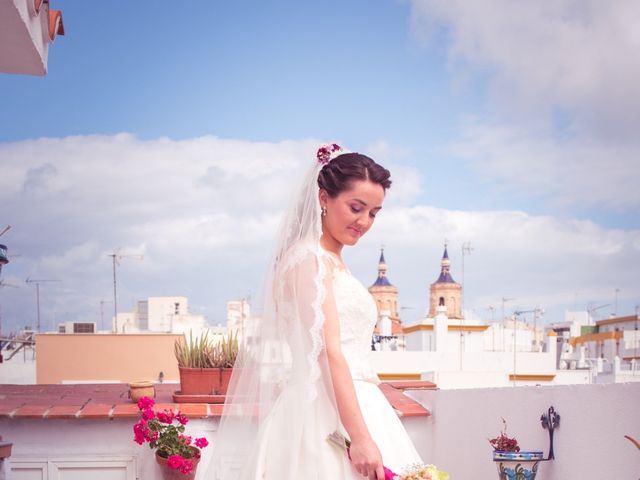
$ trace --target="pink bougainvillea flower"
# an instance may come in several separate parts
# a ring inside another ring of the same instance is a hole
[[[201,438],[197,438],[195,441],[195,445],[199,448],[203,448],[208,446],[208,442],[206,438],[202,437]]]
[[[138,402],[137,403],[139,409],[142,410],[146,410],[152,408],[155,404],[155,402],[152,398],[145,396],[141,398],[140,398]]]
[[[179,469],[184,465],[185,461],[185,460],[182,456],[175,454],[170,456],[169,456],[167,460],[167,466],[170,468],[175,469]]]

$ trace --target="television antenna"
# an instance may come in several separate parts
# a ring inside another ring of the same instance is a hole
[[[594,305],[595,304],[591,303],[587,306],[588,320],[590,326],[592,319],[593,321],[593,313],[603,308],[610,306],[612,304],[603,304],[598,306],[594,306]]]
[[[112,254],[106,255],[112,258],[113,270],[113,292],[114,314],[114,332],[117,333],[118,331],[117,316],[118,312],[117,305],[117,285],[116,266],[118,266],[120,260],[127,258],[131,258],[140,260],[144,260],[144,256],[139,254],[128,254],[126,255],[118,253],[119,249],[118,249]]]
[[[528,313],[533,313],[534,323],[534,346],[536,342],[535,337],[536,325],[538,317],[544,315],[545,311],[541,307],[537,307],[531,310],[517,310],[513,312],[513,325],[514,331],[513,336],[514,340],[513,345],[513,386],[516,386],[517,377],[516,376],[516,353],[517,323],[517,316]]]
[[[20,288],[16,285],[15,285],[8,283],[5,281],[0,279],[0,288],[8,287],[15,288]],[[2,336],[2,321],[1,308],[0,309],[0,339]]]
[[[58,282],[61,280],[55,279],[34,279],[28,278],[24,281],[28,284],[36,284],[37,316],[37,323],[36,332],[40,332],[41,325],[40,306],[40,284],[48,282]]]
[[[100,302],[100,329],[103,330],[104,330],[104,304],[106,303],[110,303],[110,301],[105,300],[101,299]]]

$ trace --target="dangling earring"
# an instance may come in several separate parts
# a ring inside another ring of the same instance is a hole
[[[324,207],[321,207],[321,217],[325,217],[327,213],[327,211],[326,207],[322,206]]]

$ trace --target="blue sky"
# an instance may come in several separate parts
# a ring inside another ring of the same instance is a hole
[[[367,153],[391,168],[395,184],[389,195],[387,212],[359,248],[347,254],[353,270],[366,285],[374,280],[378,246],[386,244],[390,278],[400,289],[410,325],[425,311],[427,286],[436,278],[443,240],[450,241],[454,278],[459,277],[460,245],[469,240],[476,249],[465,262],[466,303],[480,318],[503,297],[517,297],[521,309],[540,304],[548,310],[547,321],[560,320],[564,309],[614,302],[614,289],[619,288],[619,313],[631,314],[640,300],[637,267],[640,263],[639,147],[635,129],[640,118],[639,68],[632,60],[635,51],[633,19],[640,13],[634,1],[607,5],[578,1],[546,6],[491,0],[481,7],[461,1],[243,2],[75,2],[55,0],[52,7],[63,10],[66,34],[49,47],[49,74],[43,78],[0,74],[0,163],[7,174],[0,178],[1,223],[14,226],[1,240],[19,254],[3,271],[4,281],[21,285],[21,289],[0,288],[3,325],[32,324],[33,296],[23,281],[28,275],[61,278],[44,293],[43,310],[48,322],[95,317],[100,298],[110,298],[107,253],[116,248],[145,254],[143,265],[122,265],[122,309],[149,295],[188,294],[194,309],[216,324],[224,317],[224,301],[258,290],[263,258],[289,186],[304,161],[312,160],[317,142],[336,141]],[[173,255],[176,248],[189,249],[188,255]]]

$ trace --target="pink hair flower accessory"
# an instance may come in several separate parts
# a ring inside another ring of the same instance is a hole
[[[325,144],[321,146],[318,150],[316,155],[319,163],[323,165],[327,164],[336,157],[345,152],[341,146],[337,144],[334,143],[330,144]]]

